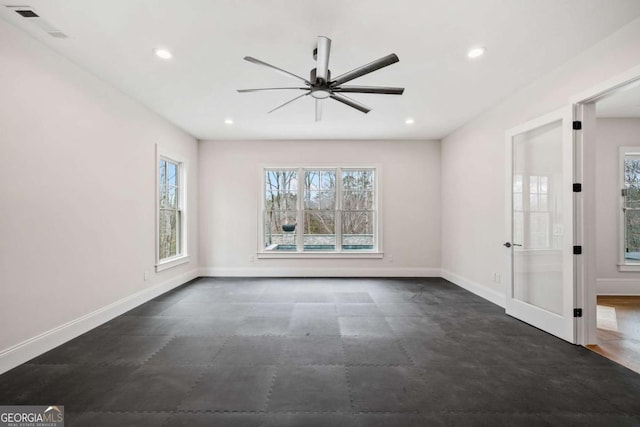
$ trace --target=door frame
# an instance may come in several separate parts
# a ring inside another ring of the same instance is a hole
[[[623,90],[627,85],[640,82],[640,64],[569,98],[569,102],[573,107],[575,120],[582,122],[582,129],[575,132],[574,136],[576,149],[576,162],[574,167],[576,175],[576,182],[582,183],[582,191],[576,199],[576,210],[574,216],[576,227],[576,241],[583,246],[582,256],[578,257],[576,268],[577,286],[576,291],[577,307],[583,307],[583,314],[582,321],[577,322],[577,343],[582,345],[597,344],[596,332],[597,328],[597,292],[596,281],[597,277],[596,264],[597,258],[596,247],[596,194],[595,190],[596,152],[596,138],[595,131],[596,119],[595,102],[616,92]]]
[[[562,186],[567,195],[562,198],[562,209],[568,222],[565,229],[562,247],[563,258],[562,262],[563,278],[571,271],[572,278],[570,287],[565,287],[563,282],[563,307],[562,314],[549,313],[542,313],[543,309],[522,303],[509,307],[509,303],[513,300],[513,248],[508,248],[507,261],[508,283],[506,289],[506,309],[511,308],[512,315],[526,322],[525,317],[543,314],[532,325],[572,343],[576,342],[576,323],[572,313],[575,306],[576,287],[576,279],[575,256],[564,256],[572,254],[572,247],[575,243],[575,208],[574,198],[570,192],[571,186],[574,181],[575,167],[575,144],[572,126],[574,112],[570,105],[521,124],[506,131],[505,136],[506,151],[505,202],[505,235],[508,242],[512,242],[512,223],[513,219],[512,200],[513,185],[512,181],[513,169],[513,138],[528,131],[533,130],[554,122],[562,121],[562,165],[563,173]],[[571,319],[570,324],[561,322],[565,319]]]

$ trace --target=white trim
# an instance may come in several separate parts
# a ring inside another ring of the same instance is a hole
[[[346,251],[340,252],[320,252],[322,251],[315,252],[309,251],[305,252],[285,251],[279,252],[264,252],[255,254],[257,259],[335,259],[356,259],[360,258],[371,259],[380,259],[384,257],[384,253],[378,252],[350,252]]]
[[[164,293],[198,277],[196,268],[157,285],[148,288],[107,305],[49,330],[15,345],[0,351],[0,374],[5,372],[74,338]]]
[[[581,104],[593,102],[622,88],[628,84],[636,81],[640,79],[640,64],[628,70],[598,84],[582,92],[572,96],[568,99],[571,104]]]
[[[574,105],[577,115],[575,119],[583,121],[582,131],[576,133],[577,148],[581,150],[577,152],[576,164],[582,171],[581,181],[584,187],[580,202],[581,208],[577,214],[577,223],[576,235],[582,239],[583,249],[582,260],[578,261],[577,277],[577,303],[584,308],[582,322],[577,322],[577,331],[578,343],[584,345],[597,343],[596,335],[597,327],[596,296],[598,287],[595,272],[596,247],[595,230],[596,223],[595,214],[595,108],[594,102],[620,90],[624,90],[626,85],[640,81],[640,64],[632,68],[570,97],[569,102]]]
[[[629,263],[625,263],[627,264],[618,264],[618,271],[623,272],[640,272],[640,264],[634,263],[636,264]]]
[[[182,255],[176,257],[170,258],[162,261],[156,264],[156,272],[160,272],[189,262],[190,258],[188,255]]]
[[[640,296],[640,279],[616,279],[604,278],[602,279],[597,279],[596,282],[597,295],[612,295],[635,296]]]
[[[500,292],[485,285],[473,281],[453,273],[447,270],[441,269],[441,277],[456,285],[497,305],[504,308],[506,305],[506,296],[504,292]]]
[[[440,277],[440,268],[331,268],[306,268],[302,267],[290,268],[285,267],[269,268],[233,268],[201,267],[199,270],[199,276],[204,277]]]

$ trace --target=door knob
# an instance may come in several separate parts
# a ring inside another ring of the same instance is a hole
[[[509,242],[505,242],[507,243],[504,243],[504,246],[508,248],[509,248],[513,245]]]

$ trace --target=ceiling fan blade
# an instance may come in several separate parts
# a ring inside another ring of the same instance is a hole
[[[396,54],[390,54],[386,56],[376,60],[370,63],[350,71],[341,75],[336,78],[331,82],[332,86],[337,86],[382,68],[400,61]]]
[[[318,38],[317,50],[316,59],[317,57],[316,72],[316,78],[326,82],[328,79],[329,55],[330,55],[331,40],[328,37],[320,36]]]
[[[360,93],[383,94],[398,95],[402,95],[404,91],[404,88],[392,87],[386,87],[364,86],[340,86],[338,87],[333,87],[331,92],[350,93]]]
[[[237,90],[237,92],[242,93],[254,92],[263,91],[286,90],[307,90],[310,88],[304,87],[280,87],[278,88],[268,88],[246,89],[241,89]]]
[[[301,98],[310,94],[310,92],[307,92],[290,100],[271,110],[267,113],[271,113]]]
[[[322,115],[322,101],[319,99],[315,99],[315,121],[317,122],[321,121]]]
[[[305,84],[311,84],[307,80],[297,75],[280,68],[262,61],[252,57],[248,56],[247,56],[243,58],[247,61],[255,64],[264,66],[275,70],[279,72],[295,78],[305,82]]]
[[[332,93],[331,98],[336,100],[360,111],[364,113],[368,113],[371,109],[364,105],[352,99],[340,94]]]

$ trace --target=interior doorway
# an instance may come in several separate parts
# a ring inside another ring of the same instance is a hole
[[[622,84],[613,84],[578,104],[583,126],[582,163],[583,184],[590,190],[584,195],[585,215],[582,228],[585,245],[584,275],[585,287],[584,303],[587,312],[585,342],[593,350],[635,371],[640,373],[640,72]]]

